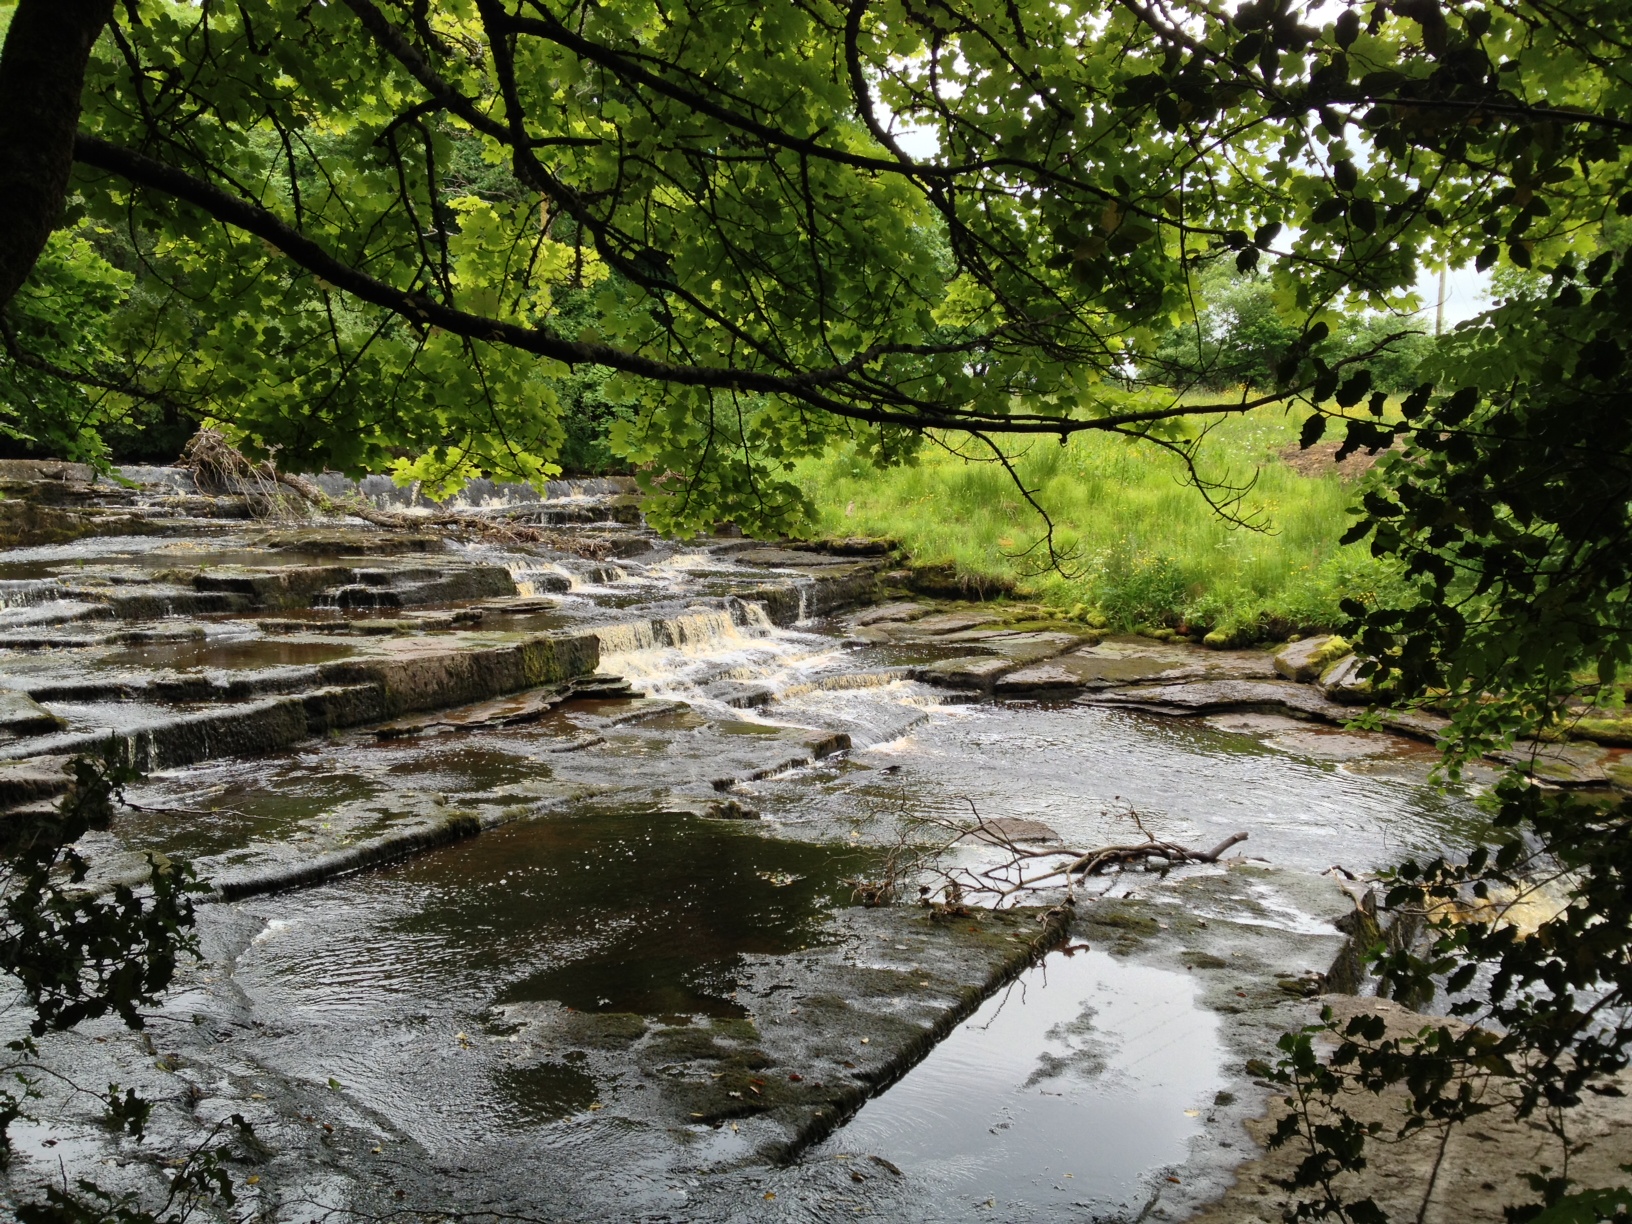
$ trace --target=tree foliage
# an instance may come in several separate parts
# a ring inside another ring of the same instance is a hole
[[[143,0],[114,14],[88,68],[74,188],[99,222],[135,233],[142,260],[200,312],[191,334],[169,338],[186,356],[188,396],[293,464],[433,477],[546,475],[564,436],[559,381],[569,368],[598,367],[631,421],[617,443],[658,485],[688,494],[668,505],[682,528],[724,517],[776,527],[804,505],[786,465],[843,435],[867,434],[878,461],[898,461],[926,428],[962,426],[984,436],[1108,429],[1183,448],[1186,420],[1243,407],[1233,395],[1209,406],[1138,376],[1170,330],[1190,319],[1198,274],[1217,265],[1264,272],[1290,335],[1265,396],[1319,391],[1364,361],[1331,334],[1338,307],[1402,307],[1424,261],[1532,264],[1583,238],[1626,191],[1622,6],[1597,0],[1546,8],[1519,0],[1444,9],[1433,0],[1322,9],[1258,0],[1226,15],[1194,0],[1157,6],[900,0],[659,7],[644,4],[516,3],[185,5]]]
[[[1232,388],[1275,389],[1279,365],[1301,340],[1300,328],[1283,314],[1271,278],[1256,272],[1242,273],[1227,264],[1216,264],[1195,279],[1195,317],[1160,338],[1142,374],[1174,387],[1216,394]],[[1433,345],[1418,318],[1344,310],[1329,318],[1331,352],[1337,356],[1356,355],[1378,389],[1391,393],[1407,392],[1417,385],[1415,373]]]
[[[89,867],[74,845],[91,829],[105,828],[123,802],[124,787],[139,778],[123,747],[113,740],[100,757],[81,756],[71,761],[73,783],[53,810],[13,815],[8,823],[0,879],[0,970],[16,983],[32,1010],[31,1036],[7,1043],[0,1072],[21,1090],[0,1089],[0,1168],[10,1163],[10,1124],[26,1117],[43,1071],[35,1039],[113,1013],[130,1029],[144,1028],[143,1008],[156,1004],[171,984],[181,956],[197,954],[192,895],[201,890],[189,865],[149,855],[147,879],[140,888],[121,883],[102,889],[87,879]],[[204,1208],[235,1205],[235,1186],[225,1164],[255,1140],[250,1126],[236,1113],[181,1157],[168,1161],[165,1200],[152,1210],[133,1193],[111,1193],[86,1178],[45,1187],[44,1199],[14,1200],[15,1217],[26,1224],[185,1224]],[[48,1071],[75,1091],[102,1099],[109,1128],[142,1141],[153,1103],[111,1083],[105,1093],[75,1084],[61,1068]]]

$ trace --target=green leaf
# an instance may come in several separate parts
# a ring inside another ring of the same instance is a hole
[[[1309,214],[1310,223],[1316,225],[1327,224],[1346,214],[1347,202],[1339,197],[1331,197],[1320,202]]]
[[[1617,1213],[1632,1211],[1632,1189],[1620,1187],[1605,1189],[1579,1191],[1566,1195],[1538,1214],[1530,1217],[1531,1224],[1592,1224],[1615,1217]]]
[[[1338,405],[1345,408],[1352,407],[1359,403],[1371,388],[1373,377],[1369,370],[1360,370],[1345,381],[1337,391],[1335,397]]]

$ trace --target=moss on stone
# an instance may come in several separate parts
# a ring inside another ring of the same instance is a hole
[[[1156,935],[1161,927],[1154,917],[1140,912],[1126,903],[1110,902],[1099,902],[1084,915],[1084,922],[1090,927],[1103,927],[1128,934],[1147,937]]]
[[[646,1033],[648,1025],[644,1017],[628,1013],[604,1013],[572,1012],[563,1025],[564,1035],[571,1044],[600,1049],[622,1049],[632,1044]]]

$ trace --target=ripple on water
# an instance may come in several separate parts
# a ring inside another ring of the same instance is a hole
[[[266,1054],[283,1073],[321,1083],[330,1077],[435,1147],[497,1118],[551,1118],[577,1112],[588,1087],[568,1062],[485,1077],[458,1070],[467,1045],[500,1040],[485,1031],[483,1018],[494,1005],[549,1001],[581,1011],[674,1018],[745,1014],[732,996],[746,956],[787,954],[828,939],[828,912],[849,897],[840,880],[863,866],[867,853],[768,839],[734,826],[678,813],[611,809],[524,821],[376,873],[252,904],[267,925],[240,955],[233,975],[261,1012],[293,1026]]]
[[[1250,738],[1197,723],[1073,705],[1019,709],[991,704],[934,706],[928,720],[880,752],[855,754],[856,764],[900,767],[882,779],[875,770],[832,771],[822,786],[802,778],[755,783],[756,805],[768,816],[786,820],[843,819],[863,796],[870,812],[926,811],[966,820],[971,801],[983,816],[1026,817],[1051,825],[1071,844],[1098,845],[1140,836],[1126,813],[1135,808],[1155,836],[1208,847],[1237,830],[1250,833],[1244,851],[1280,866],[1322,870],[1338,861],[1357,871],[1393,861],[1403,854],[1464,843],[1476,835],[1481,819],[1468,798],[1427,785],[1425,766],[1417,764],[1415,775],[1382,776],[1344,769],[1331,762],[1289,755]]]

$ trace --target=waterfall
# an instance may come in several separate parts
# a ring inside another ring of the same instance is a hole
[[[0,580],[0,608],[20,608],[37,606],[44,603],[59,601],[67,597],[58,579],[46,579],[28,579]]]
[[[582,579],[559,563],[540,563],[530,560],[511,562],[506,565],[515,584],[518,596],[532,598],[547,594],[566,593],[584,586]]]
[[[637,621],[593,629],[600,642],[604,667],[616,671],[613,659],[636,652],[669,649],[694,658],[717,654],[722,646],[728,650],[746,646],[751,640],[763,637],[772,627],[761,606],[743,604],[741,608],[748,624],[740,626],[732,609],[720,610],[699,608],[671,618]],[[751,607],[758,616],[747,612]]]
[[[832,692],[878,688],[909,682],[905,672],[892,670],[854,673],[844,673],[821,677],[808,682],[791,685],[780,691],[779,698],[787,700],[818,692]]]

